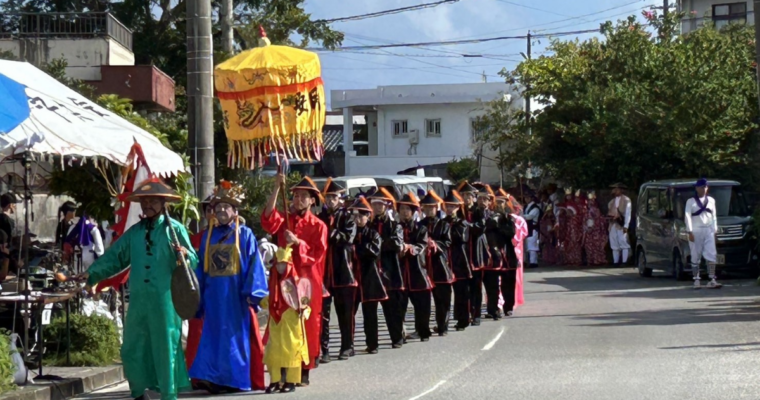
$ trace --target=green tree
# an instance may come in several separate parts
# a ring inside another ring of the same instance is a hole
[[[454,183],[460,182],[464,180],[474,181],[479,179],[479,170],[477,162],[474,158],[469,157],[449,162],[446,167],[446,170],[449,177]]]
[[[509,83],[531,83],[524,93],[539,101],[544,108],[531,114],[532,142],[524,155],[546,171],[575,186],[600,187],[619,180],[635,187],[649,179],[702,176],[736,178],[750,184],[756,184],[756,133],[758,112],[753,28],[741,25],[731,25],[719,31],[709,25],[683,35],[677,33],[682,14],[670,13],[666,18],[645,11],[645,23],[639,23],[634,16],[615,24],[608,22],[602,25],[603,39],[563,41],[554,40],[548,48],[550,55],[524,61],[512,72],[502,72]],[[517,133],[525,128],[517,126]]]

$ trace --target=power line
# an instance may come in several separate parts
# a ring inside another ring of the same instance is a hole
[[[401,13],[404,12],[413,11],[435,7],[439,5],[458,2],[460,0],[441,0],[433,3],[427,3],[399,8],[376,12],[338,18],[317,20],[316,22],[330,23],[337,22],[354,21]]]
[[[504,36],[487,38],[464,40],[457,40],[428,42],[406,43],[401,43],[374,45],[352,46],[341,47],[334,50],[336,51],[347,50],[382,49],[387,48],[410,47],[439,46],[457,45],[461,44],[482,43],[494,41],[506,40],[527,39],[529,36],[522,35],[520,36]],[[542,38],[572,35],[590,33],[599,33],[599,29],[591,29],[589,30],[583,30],[563,32],[552,32],[541,34],[537,34],[531,35],[531,38]],[[322,48],[308,48],[305,50],[318,51],[324,51],[330,49]]]
[[[572,18],[574,17],[558,13],[552,11],[521,4],[506,0],[495,0],[502,3],[503,3],[512,5],[525,8],[550,14],[564,17],[568,17]]]

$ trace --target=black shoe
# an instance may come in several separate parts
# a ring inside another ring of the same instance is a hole
[[[509,310],[511,311],[507,311],[506,315],[510,317],[513,316],[513,311]]]
[[[419,339],[422,341],[420,342],[427,342],[429,341],[429,337],[427,337]]]
[[[339,352],[338,360],[348,360],[350,357],[350,350],[343,350]]]
[[[322,354],[319,359],[319,363],[322,364],[326,364],[330,362],[331,360],[329,354],[330,353],[322,353]]]
[[[404,343],[393,343],[392,346],[393,349],[397,349],[402,348],[403,344]]]
[[[455,329],[457,332],[463,331],[467,328],[466,327],[462,327],[458,325],[457,326],[456,324]]]
[[[378,354],[378,350],[377,348],[373,348],[373,349],[368,348],[364,350],[366,351],[365,352],[369,354]]]
[[[356,352],[354,348],[352,347],[350,350],[349,355],[350,357],[354,357],[356,354]]]
[[[405,344],[407,340],[415,340],[420,339],[420,337],[419,333],[415,331],[415,332],[412,333],[406,336],[405,340]]]
[[[294,392],[296,389],[296,385],[293,383],[285,383],[285,385],[278,391],[281,393],[287,393]],[[302,381],[302,386],[306,386],[309,384],[304,385]]]
[[[279,382],[275,382],[270,384],[265,391],[265,393],[270,394],[275,392],[281,390]]]
[[[481,319],[479,318],[474,318],[471,323],[471,326],[480,326],[481,322]]]
[[[532,269],[537,268],[540,266],[537,264],[529,264],[529,268]]]
[[[484,315],[483,318],[488,319],[496,319],[497,317],[490,313],[488,313]]]

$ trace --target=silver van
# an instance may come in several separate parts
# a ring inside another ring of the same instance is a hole
[[[644,277],[650,277],[653,270],[661,270],[671,273],[674,278],[681,280],[691,278],[690,253],[684,219],[684,209],[687,200],[695,196],[694,180],[665,180],[646,183],[641,186],[637,200],[636,237],[635,255],[639,274]],[[752,213],[739,182],[724,180],[709,180],[709,195],[716,200],[718,227],[716,247],[718,252],[717,262],[719,270],[750,270],[753,274],[758,271],[758,257],[756,251],[757,237],[753,230],[753,222]],[[701,267],[704,271],[706,267],[703,259]]]

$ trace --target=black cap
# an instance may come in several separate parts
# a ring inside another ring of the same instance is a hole
[[[15,204],[20,203],[19,199],[14,195],[10,193],[6,193],[0,196],[0,207],[4,208],[12,204]]]

